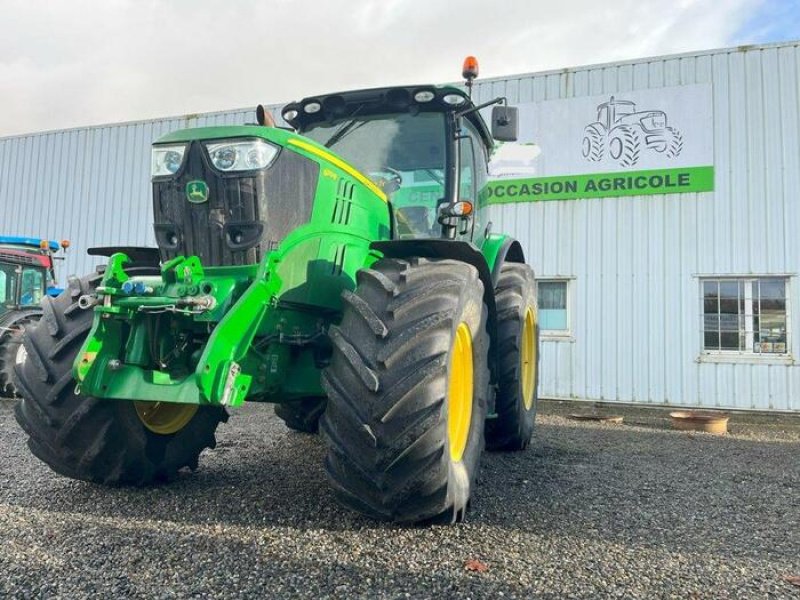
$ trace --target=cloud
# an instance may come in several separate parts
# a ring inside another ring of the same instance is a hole
[[[548,4],[523,0],[489,3],[482,0],[388,0],[299,2],[295,1],[152,0],[54,1],[6,0],[0,25],[0,135],[250,106],[259,102],[278,103],[325,91],[400,83],[453,81],[459,77],[462,57],[473,53],[481,59],[481,76],[495,76],[731,45],[761,4],[758,0],[611,1],[565,0]]]

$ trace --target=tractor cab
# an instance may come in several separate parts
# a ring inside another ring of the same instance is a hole
[[[469,94],[453,86],[406,86],[345,92],[311,97],[286,105],[281,116],[299,133],[330,149],[372,179],[387,196],[393,207],[395,236],[399,238],[455,238],[471,240],[480,229],[475,227],[480,198],[486,184],[488,159],[495,139],[506,140],[516,139],[515,124],[508,126],[516,116],[513,108],[497,107],[493,116],[499,127],[491,133],[478,110],[502,101],[497,99],[479,107],[473,104]]]
[[[35,238],[0,236],[0,314],[25,307],[38,305],[46,294],[56,295],[62,291],[55,287],[54,261],[54,253],[60,249],[59,243]]]
[[[636,112],[635,102],[623,100],[617,100],[612,96],[609,102],[602,103],[598,106],[597,121],[601,123],[608,129],[613,128],[618,121],[623,118]]]

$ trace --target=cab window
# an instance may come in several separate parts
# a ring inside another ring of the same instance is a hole
[[[445,194],[445,116],[436,112],[422,112],[415,114],[398,114],[374,115],[315,124],[301,133],[324,145],[344,158],[360,171],[368,176],[385,191],[395,210],[397,231],[400,237],[438,237],[437,208]]]
[[[44,275],[42,270],[31,268],[24,268],[22,272],[20,287],[20,304],[24,306],[29,305],[36,305],[40,303],[43,297],[44,289]]]
[[[465,121],[463,128],[470,142],[473,158],[473,163],[474,167],[470,174],[473,182],[473,190],[471,199],[465,197],[462,199],[469,199],[475,204],[476,210],[480,205],[480,200],[485,192],[488,179],[488,155],[482,139],[472,124]]]
[[[17,275],[16,274],[16,267],[9,265],[0,265],[0,303],[7,305],[16,304],[16,288],[15,284]]]
[[[461,138],[459,143],[460,165],[459,192],[459,200],[466,200],[474,203],[476,198],[475,189],[475,158],[474,147],[472,138],[467,135]]]

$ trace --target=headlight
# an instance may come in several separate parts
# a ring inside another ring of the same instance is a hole
[[[153,177],[173,175],[178,171],[182,163],[186,149],[186,144],[181,145],[159,146],[154,146],[152,150],[151,174]]]
[[[215,168],[225,172],[263,169],[269,165],[278,153],[278,148],[262,140],[246,140],[248,141],[234,142],[230,141],[217,143],[205,144],[210,158]]]
[[[441,99],[446,103],[452,106],[457,106],[464,103],[467,99],[465,97],[458,94],[447,94]]]

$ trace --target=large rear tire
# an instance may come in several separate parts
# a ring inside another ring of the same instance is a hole
[[[101,274],[80,279],[71,278],[67,289],[56,299],[46,298],[43,303],[43,316],[39,323],[27,331],[23,342],[26,359],[15,368],[21,400],[16,407],[16,418],[29,437],[28,445],[32,452],[55,471],[68,477],[97,483],[142,485],[173,479],[182,468],[196,469],[202,449],[215,446],[215,431],[218,424],[227,419],[227,413],[220,407],[199,407],[160,403],[150,403],[96,399],[76,392],[76,384],[72,374],[73,362],[92,325],[94,311],[78,308],[78,297],[91,293],[101,280]]]
[[[295,401],[275,405],[274,412],[285,424],[289,428],[298,432],[314,434],[318,432],[320,419],[326,408],[327,398],[320,398],[310,397]]]
[[[384,259],[359,272],[356,292],[344,292],[344,311],[341,326],[330,328],[334,349],[330,366],[324,371],[322,381],[330,399],[320,426],[328,445],[325,468],[335,494],[345,506],[372,517],[397,522],[419,522],[433,519],[454,522],[464,519],[484,445],[484,423],[489,392],[487,309],[483,301],[483,286],[474,267],[456,260]]]
[[[13,398],[18,395],[15,382],[14,367],[18,353],[21,347],[24,330],[40,319],[42,313],[39,308],[7,312],[0,320],[0,397]]]
[[[496,418],[487,420],[486,431],[487,447],[492,450],[520,451],[527,447],[533,434],[538,401],[539,333],[537,321],[536,285],[532,269],[526,264],[507,263],[502,266],[495,293],[497,312],[499,368],[498,379],[498,389],[495,402]]]
[[[641,130],[628,125],[620,125],[609,132],[607,142],[608,153],[620,166],[627,167],[636,165],[639,162],[642,139]]]

